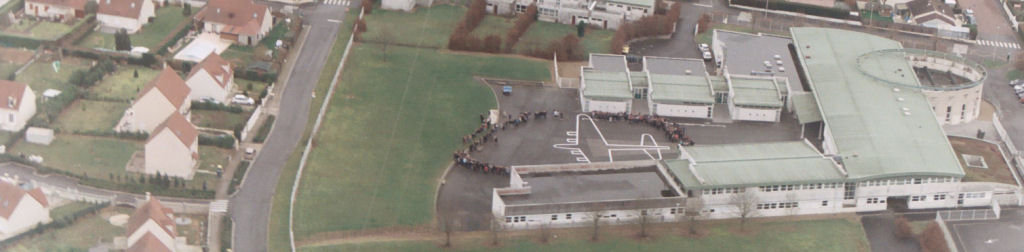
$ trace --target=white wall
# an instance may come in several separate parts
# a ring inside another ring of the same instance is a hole
[[[631,100],[623,101],[604,101],[588,99],[584,98],[584,112],[592,112],[597,111],[615,113],[629,112],[629,109],[631,105]]]
[[[382,0],[382,8],[388,10],[397,10],[404,11],[408,12],[412,10],[416,2],[412,0]]]
[[[115,130],[122,132],[134,132],[138,131],[147,132],[151,132],[161,123],[173,113],[175,112],[173,105],[161,94],[157,88],[153,88],[133,104],[125,113]],[[187,100],[182,107],[191,106]]]
[[[223,103],[227,103],[229,98],[229,93],[234,84],[232,75],[228,77],[228,84],[223,89],[218,83],[205,69],[199,69],[192,77],[186,80],[186,84],[191,88],[190,99],[198,101],[205,97],[212,98]]]
[[[34,227],[39,223],[45,223],[51,221],[48,209],[44,207],[34,198],[30,195],[26,193],[17,204],[9,219],[7,219],[0,217],[0,232],[4,235],[9,235],[22,232],[30,229]]]
[[[712,109],[712,105],[679,105],[673,104],[653,103],[653,108],[655,115],[662,116],[696,118],[705,118],[703,119],[711,118],[708,112]]]
[[[573,212],[571,213],[539,214],[529,215],[505,216],[499,220],[503,227],[509,229],[535,229],[543,226],[550,227],[573,227],[593,225],[594,212]],[[640,210],[610,210],[600,212],[600,225],[633,224],[639,223],[640,219]],[[649,209],[647,220],[651,223],[674,221],[681,220],[685,218],[682,207],[679,207],[676,215],[671,213],[671,208],[661,208]],[[525,221],[515,221],[517,217],[525,217]],[[553,221],[552,214],[556,217]]]
[[[138,19],[134,19],[125,17],[111,15],[97,14],[97,19],[103,26],[115,28],[119,30],[124,29],[130,34],[137,33],[141,29],[142,23]]]
[[[175,248],[174,237],[166,231],[157,223],[151,219],[147,219],[145,223],[128,236],[126,243],[129,247],[139,240],[143,236],[147,233],[152,233],[162,243],[169,248]],[[170,230],[175,231],[173,228]]]
[[[20,99],[22,100],[18,111],[10,110],[0,110],[0,129],[13,132],[19,131],[24,128],[28,120],[30,120],[34,115],[36,111],[36,98],[34,92],[26,85],[25,92]]]
[[[733,120],[758,121],[771,122],[777,122],[780,116],[781,108],[777,109],[763,109],[747,108],[735,106],[730,106],[730,115]]]
[[[163,130],[146,143],[145,148],[145,173],[152,174],[160,173],[166,175],[191,179],[194,174],[197,162],[192,156],[193,153],[197,153],[197,147],[198,143],[193,143],[191,147],[185,145],[169,130]]]
[[[46,5],[35,3],[30,2],[26,2],[24,9],[26,15],[46,18],[61,19],[68,19],[75,18],[75,11],[73,8],[61,6]]]
[[[924,91],[927,99],[932,107],[937,120],[941,123],[955,125],[972,121],[977,118],[980,113],[980,105],[983,85],[979,85],[971,88],[952,91]]]

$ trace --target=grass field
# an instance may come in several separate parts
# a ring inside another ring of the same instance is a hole
[[[36,61],[20,74],[16,77],[16,81],[27,84],[35,91],[37,95],[41,95],[43,91],[50,88],[65,91],[75,87],[68,83],[70,75],[76,70],[88,70],[91,61],[67,57],[61,62],[59,70],[55,72],[53,66],[53,62],[43,61]]]
[[[54,126],[66,132],[85,131],[108,131],[112,129],[120,119],[124,112],[130,105],[126,102],[115,102],[79,99],[66,108],[58,118]]]
[[[389,11],[378,9],[374,9],[373,13],[364,17],[367,24],[367,31],[361,35],[365,41],[381,41],[382,31],[387,31],[397,44],[408,45],[415,45],[438,48],[446,48],[448,39],[455,26],[464,15],[466,8],[460,6],[440,5],[429,8],[423,8],[412,14],[399,11]]]
[[[21,65],[9,63],[0,63],[0,78],[5,79],[11,74],[15,72]]]
[[[229,158],[232,152],[231,150],[225,149],[220,148],[212,146],[200,146],[199,150],[200,156],[199,165],[199,169],[214,172],[219,168],[225,168],[228,164]],[[210,181],[215,183],[217,181]]]
[[[140,31],[129,36],[132,46],[137,46],[146,47],[152,50],[156,50],[164,38],[177,32],[175,29],[180,23],[187,21],[187,16],[182,16],[182,7],[173,6],[163,7],[156,10],[156,17],[154,21],[144,25]],[[115,48],[114,35],[94,31],[79,41],[77,45],[93,48],[97,47],[102,48],[111,49]],[[198,7],[192,10],[197,11]]]
[[[84,217],[72,225],[61,229],[51,230],[33,238],[23,240],[9,249],[10,252],[49,251],[85,251],[94,246],[100,241],[111,242],[114,237],[124,235],[124,228],[111,225],[107,219],[110,216],[114,214],[132,214],[132,209],[116,207],[102,210],[101,213],[88,217]]]
[[[478,125],[476,115],[496,106],[490,89],[472,80],[473,75],[541,81],[549,78],[549,72],[543,62],[514,58],[470,56],[439,53],[435,50],[394,47],[388,50],[387,62],[383,61],[377,46],[360,45],[354,47],[349,60],[356,63],[346,66],[339,89],[332,102],[303,176],[296,208],[296,235],[302,237],[321,232],[423,224],[431,220],[436,179],[440,176],[451,152],[460,145],[459,139]],[[329,201],[319,200],[325,198],[337,199]]]
[[[21,141],[14,146],[10,153],[21,153],[39,155],[44,158],[43,164],[49,167],[74,173],[80,175],[87,174],[92,178],[109,179],[109,174],[127,174],[125,166],[134,152],[143,149],[143,142],[126,140],[114,138],[59,134],[49,146],[38,145]]]
[[[504,42],[507,33],[514,25],[515,19],[512,19],[499,16],[490,15],[486,15],[482,22],[471,33],[471,35],[482,40],[485,37],[489,35],[498,35],[502,40],[504,46]]]
[[[538,21],[534,22],[516,45],[516,50],[522,52],[533,47],[545,47],[552,41],[560,40],[567,35],[577,35],[577,28],[572,25]],[[587,28],[585,35],[581,39],[581,43],[587,54],[594,53],[608,53],[611,40],[614,34],[614,30],[608,30],[591,28]]]
[[[73,201],[55,208],[51,208],[50,213],[50,217],[54,220],[58,220],[67,217],[69,217],[78,212],[86,209],[94,205],[87,203]]]
[[[196,126],[228,130],[234,130],[237,126],[245,124],[252,112],[233,113],[220,110],[204,110],[194,109],[192,112],[192,121]]]
[[[124,100],[127,101],[134,98],[143,87],[154,78],[155,78],[160,71],[149,68],[130,65],[119,65],[114,73],[107,76],[101,81],[89,90],[92,95],[100,98]],[[134,75],[137,70],[139,75],[136,79]]]
[[[589,231],[576,230],[577,233],[567,233],[563,230],[553,231],[560,233],[547,244],[538,243],[537,237],[521,237],[501,240],[501,245],[494,247],[489,245],[490,240],[489,236],[474,238],[455,239],[453,248],[441,248],[442,242],[437,240],[390,242],[374,242],[315,247],[305,247],[300,250],[306,252],[331,251],[525,251],[712,251],[814,251],[818,252],[839,251],[869,251],[868,243],[861,225],[857,222],[845,219],[828,219],[807,221],[760,223],[749,224],[752,231],[738,234],[735,223],[710,228],[710,233],[700,238],[683,237],[678,234],[684,231],[676,230],[657,232],[655,237],[647,240],[639,240],[634,237],[635,232],[627,232],[620,234],[604,234],[604,238],[597,242],[589,241]]]
[[[54,40],[70,32],[75,24],[68,24],[56,22],[42,21],[33,21],[26,19],[19,23],[16,23],[4,29],[5,33],[43,40]],[[85,19],[80,19],[76,22],[83,22]]]

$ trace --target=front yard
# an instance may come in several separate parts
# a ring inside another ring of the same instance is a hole
[[[244,111],[241,113],[236,113],[220,110],[204,110],[194,109],[192,112],[192,122],[198,127],[221,129],[231,131],[245,124],[251,114],[251,111]]]
[[[63,36],[73,30],[74,26],[85,21],[85,18],[81,18],[74,21],[76,23],[65,23],[45,21],[41,20],[35,21],[25,18],[2,30],[3,33],[41,40],[55,40]]]
[[[143,150],[144,142],[127,140],[109,137],[99,137],[64,134],[57,134],[54,141],[48,146],[33,144],[21,140],[7,152],[14,154],[37,155],[44,157],[43,165],[56,169],[87,177],[108,180],[111,174],[115,176],[122,175],[137,175],[133,173],[129,174],[125,169],[126,165],[134,152]]]
[[[27,84],[36,92],[37,96],[47,89],[55,89],[67,92],[75,87],[68,82],[70,75],[77,70],[88,70],[91,64],[90,60],[66,57],[60,63],[60,67],[55,69],[53,62],[40,60],[35,62],[24,71],[16,77],[15,81]]]
[[[125,231],[123,227],[114,226],[109,222],[108,218],[113,215],[118,214],[132,215],[133,210],[129,208],[119,207],[108,207],[99,213],[88,217],[84,217],[68,227],[48,231],[32,238],[21,240],[9,249],[13,252],[54,251],[87,251],[100,242],[110,243],[117,236],[123,236]],[[52,210],[51,217],[56,210]]]
[[[184,8],[177,6],[170,6],[160,8],[156,10],[156,17],[154,21],[144,25],[138,33],[129,35],[132,46],[139,46],[148,48],[152,51],[157,49],[165,37],[172,36],[178,32],[174,29],[180,24],[188,21],[188,17],[181,14]],[[76,45],[92,48],[115,49],[114,35],[95,31],[94,31],[80,40]],[[193,6],[193,12],[197,12],[199,8]]]

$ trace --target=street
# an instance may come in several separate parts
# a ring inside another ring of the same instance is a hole
[[[316,5],[307,7],[302,10],[309,25],[309,33],[299,54],[283,92],[279,97],[280,106],[278,115],[271,132],[248,172],[240,190],[231,199],[229,213],[234,221],[234,231],[233,250],[238,251],[267,251],[267,244],[270,212],[272,207],[272,201],[281,171],[305,131],[310,108],[310,95],[315,87],[330,51],[335,41],[341,23],[335,20],[344,20],[346,7],[338,5]]]

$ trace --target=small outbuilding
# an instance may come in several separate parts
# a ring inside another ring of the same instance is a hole
[[[27,142],[36,144],[45,145],[49,145],[55,138],[54,132],[52,129],[33,127],[29,127],[25,133],[25,137]]]

